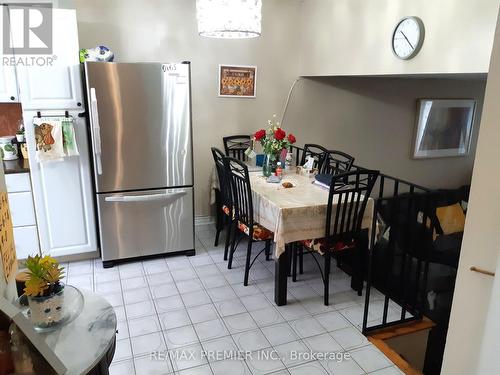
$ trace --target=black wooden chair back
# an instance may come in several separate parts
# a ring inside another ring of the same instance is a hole
[[[246,157],[245,152],[251,145],[251,136],[247,135],[236,135],[232,136],[223,137],[224,148],[226,156],[232,157],[240,160],[244,161],[248,160],[247,155]]]
[[[224,160],[225,156],[223,152],[217,148],[213,147],[212,146],[211,150],[214,160],[216,168],[219,184],[219,188],[221,195],[221,204],[225,206],[230,209],[232,209],[232,198],[231,189],[230,176],[226,173],[226,169],[224,164]]]
[[[348,154],[340,151],[332,150],[328,150],[324,155],[319,172],[326,174],[338,174],[350,171],[354,162],[355,158]]]
[[[235,219],[248,227],[250,232],[249,235],[251,239],[254,224],[252,195],[249,174],[247,166],[238,159],[230,157],[225,157],[224,161],[226,172],[230,177],[233,207],[235,214]]]
[[[374,185],[379,175],[379,171],[371,170],[357,170],[338,174],[333,176],[330,186],[326,218],[326,230],[325,237],[332,245],[339,240],[344,241],[352,241],[358,238],[361,231],[362,222],[367,203]]]
[[[314,144],[305,144],[304,147],[300,163],[301,166],[305,164],[307,156],[311,156],[315,158],[315,160],[314,167],[320,169],[325,154],[328,150],[326,148],[320,145]]]

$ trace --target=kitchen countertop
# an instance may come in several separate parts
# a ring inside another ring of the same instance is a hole
[[[20,158],[16,160],[5,160],[3,161],[4,173],[6,174],[21,173],[29,173],[30,169],[29,168],[29,161],[26,159]]]

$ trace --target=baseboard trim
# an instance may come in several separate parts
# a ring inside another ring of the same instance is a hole
[[[212,216],[207,215],[203,216],[199,215],[201,216],[195,216],[195,226],[207,225],[214,224],[215,222],[215,218]]]

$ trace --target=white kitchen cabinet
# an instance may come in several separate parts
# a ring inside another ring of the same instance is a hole
[[[2,64],[0,64],[0,103],[11,102],[19,102],[18,87],[16,77],[16,71],[14,66],[6,65],[2,60]],[[3,22],[4,16],[4,12],[7,12],[7,7],[1,4],[0,9],[0,28],[4,33]],[[0,38],[0,47],[3,52],[3,38]],[[11,56],[2,56],[3,57],[7,58]]]
[[[40,243],[42,253],[54,256],[63,256],[93,252],[97,251],[97,238],[95,220],[93,194],[89,161],[89,148],[85,120],[78,117],[78,111],[68,111],[75,119],[75,128],[76,138],[80,155],[65,158],[60,161],[52,161],[40,163],[35,161],[35,145],[32,122],[36,112],[32,111],[24,111],[23,115],[26,128],[26,132],[29,154],[31,162],[30,167]],[[64,114],[59,111],[44,111],[43,115],[51,115]]]
[[[24,259],[29,255],[34,255],[39,253],[39,241],[35,214],[29,173],[15,173],[5,175],[6,188],[8,193],[9,208],[11,213],[14,235],[14,241],[16,252],[17,259]]]
[[[0,103],[13,102],[19,102],[18,87],[17,87],[15,67],[0,65]]]
[[[16,255],[18,260],[26,259],[29,255],[33,256],[39,253],[39,248],[38,235],[36,226],[27,226],[23,227],[13,227],[15,250],[16,248]]]
[[[16,173],[10,174],[5,175],[6,188],[9,193],[22,192],[26,192],[31,191],[31,185],[29,173]]]
[[[19,192],[15,193],[9,193],[8,197],[11,213],[13,227],[24,226],[32,226],[36,225],[36,222],[33,204],[33,200],[31,192]]]
[[[76,11],[68,9],[53,9],[53,53],[49,57],[53,59],[51,66],[18,66],[17,70],[21,102],[24,110],[45,110],[49,109],[60,110],[66,110],[83,108],[83,99],[81,73],[79,61],[79,50]]]

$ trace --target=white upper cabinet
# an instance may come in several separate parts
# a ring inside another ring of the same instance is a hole
[[[17,71],[20,90],[20,94],[23,110],[35,110],[60,109],[67,110],[83,108],[83,98],[79,57],[79,50],[76,11],[68,9],[53,9],[52,18],[53,29],[52,36],[52,55],[40,55],[40,58],[35,59],[35,66],[27,66],[17,65]],[[19,61],[22,56],[16,52],[16,57]]]
[[[16,73],[14,65],[6,65],[4,60],[0,65],[0,103],[9,102],[19,102],[18,88],[16,78]],[[7,6],[1,5],[0,8],[1,15],[0,16],[0,30],[4,32],[3,22],[4,16],[4,12],[8,12]],[[9,56],[3,55],[3,38],[0,38],[0,46],[3,58]],[[9,59],[5,61],[12,62]]]

